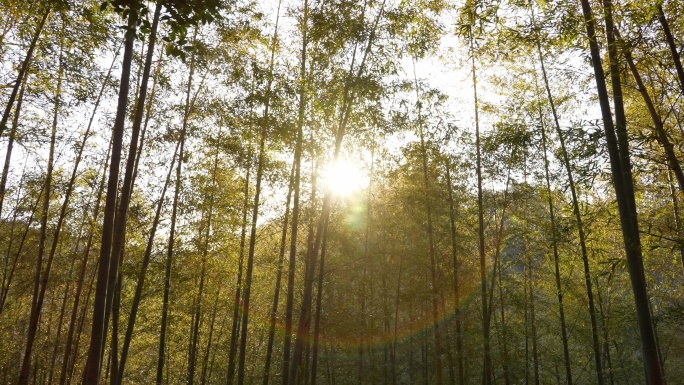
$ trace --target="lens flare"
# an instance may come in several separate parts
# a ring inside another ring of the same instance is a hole
[[[337,161],[327,166],[323,172],[323,178],[324,186],[338,196],[348,196],[357,191],[362,189],[367,183],[367,176],[358,163],[348,159],[338,159]]]

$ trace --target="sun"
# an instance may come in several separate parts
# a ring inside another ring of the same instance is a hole
[[[362,189],[367,183],[368,178],[359,163],[353,161],[348,159],[338,159],[337,161],[325,167],[322,176],[324,186],[337,196],[348,196],[357,191]]]

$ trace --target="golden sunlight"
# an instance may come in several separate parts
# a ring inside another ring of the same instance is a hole
[[[322,175],[323,183],[326,189],[330,189],[336,196],[347,196],[363,188],[367,183],[368,178],[360,163],[347,159],[338,159],[338,161],[328,165],[325,167]]]

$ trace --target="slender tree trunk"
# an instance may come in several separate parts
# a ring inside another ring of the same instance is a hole
[[[604,71],[601,65],[601,56],[596,38],[595,25],[589,0],[581,0],[594,72],[602,115],[613,180],[620,217],[628,264],[636,308],[642,347],[642,355],[647,381],[651,385],[664,384],[664,379],[658,355],[658,350],[651,315],[644,271],[634,193],[634,184],[632,179],[620,82],[610,2],[604,2],[609,52],[611,78],[614,94],[616,123],[613,122]]]
[[[85,371],[85,385],[97,385],[101,364],[101,354],[104,345],[106,300],[108,289],[108,278],[110,274],[110,265],[119,267],[117,261],[112,261],[111,255],[117,194],[124,128],[130,81],[130,73],[135,33],[129,30],[126,34],[124,46],[124,52],[121,78],[115,123],[112,135],[112,148],[102,231],[102,237],[100,249],[100,254],[93,313],[93,325],[91,329],[91,339]],[[137,23],[137,16],[136,11],[129,12],[128,28],[132,29]]]
[[[8,122],[11,111],[20,88],[25,80],[26,74],[33,56],[35,48],[46,21],[51,11],[52,10],[48,7],[45,11],[31,40],[28,50],[22,63],[13,86],[13,88],[1,119],[0,120],[0,136],[5,131],[7,122]]]
[[[209,368],[209,360],[212,344],[214,329],[215,322],[218,309],[218,301],[220,293],[220,287],[216,295],[216,299],[215,299],[211,318],[207,345],[203,359],[203,363],[201,376],[200,381],[200,385],[206,385],[208,366]]]
[[[436,383],[439,385],[443,384],[442,372],[441,353],[441,338],[439,324],[439,319],[436,256],[435,243],[433,231],[432,205],[430,197],[430,186],[428,172],[428,166],[427,151],[425,141],[419,86],[415,70],[415,60],[413,64],[415,88],[416,92],[418,111],[418,125],[421,149],[421,155],[423,179],[423,188],[427,218],[427,231],[429,248],[430,264],[431,299],[432,305],[432,324],[434,329],[435,349],[435,355],[434,359]]]
[[[268,341],[267,346],[266,359],[264,369],[263,385],[268,385],[270,373],[270,367],[273,349],[273,345],[275,336],[275,332],[277,313],[281,287],[282,275],[284,261],[285,247],[287,239],[287,231],[289,222],[290,206],[293,188],[294,172],[294,160],[293,165],[289,180],[285,214],[283,220],[283,227],[279,252],[279,260],[274,292],[273,303],[270,316]]]
[[[220,150],[220,140],[218,140],[213,166],[211,186],[209,196],[209,204],[207,216],[207,221],[204,233],[204,244],[202,248],[202,254],[200,278],[197,297],[195,302],[194,309],[193,323],[190,336],[190,342],[187,385],[194,385],[198,347],[200,328],[200,323],[202,316],[202,302],[204,294],[204,288],[206,277],[206,271],[208,252],[210,242],[212,221],[215,199],[216,183],[218,164],[218,158]],[[189,102],[189,91],[188,93],[188,104]],[[190,111],[187,107],[185,111]]]
[[[31,314],[29,322],[27,341],[19,377],[18,385],[27,385],[29,380],[32,350],[35,339],[39,326],[39,322],[50,272],[58,241],[59,233],[64,219],[78,164],[75,165],[74,171],[60,215],[49,255],[43,272],[43,261],[47,238],[47,225],[52,185],[57,127],[60,107],[63,69],[63,39],[60,43],[57,82],[54,105],[50,144],[43,198],[41,220],[40,234],[32,303]],[[64,34],[64,23],[61,30]]]
[[[483,361],[483,385],[490,385],[492,382],[492,375],[490,345],[489,316],[487,301],[487,278],[484,231],[484,214],[482,184],[481,151],[479,120],[479,100],[477,94],[477,81],[474,52],[473,39],[472,34],[470,37],[471,69],[473,82],[473,89],[475,112],[476,146],[476,166],[478,198],[478,245],[480,264],[481,296],[483,320],[483,340],[484,352]]]
[[[399,270],[397,276],[397,283],[395,295],[394,329],[392,353],[392,372],[393,382],[396,383],[399,375],[398,364],[398,356],[397,352],[398,338],[399,309],[400,305],[401,283],[403,269],[402,262],[403,259],[400,255],[399,260]],[[412,344],[413,340],[412,334],[409,340],[409,344]],[[409,317],[412,317],[412,309],[409,309]],[[412,349],[409,352],[409,358],[412,359]],[[413,371],[409,371],[409,377],[412,378]]]
[[[551,241],[553,253],[555,282],[558,301],[561,331],[561,336],[563,347],[565,368],[566,372],[566,384],[572,385],[572,374],[569,351],[567,329],[565,315],[565,309],[563,299],[563,291],[561,283],[561,278],[558,247],[558,233],[556,227],[556,219],[550,179],[549,164],[547,153],[547,149],[546,130],[541,106],[539,106],[539,115],[542,138],[542,151],[544,163],[544,167],[549,211],[549,219],[551,226]]]
[[[448,194],[451,239],[454,283],[453,290],[454,292],[455,326],[457,358],[458,376],[458,385],[465,385],[463,344],[461,318],[460,287],[460,277],[456,238],[455,209],[452,189],[451,172],[451,164],[447,160],[446,165],[447,188]]]
[[[289,369],[289,384],[296,384],[304,346],[305,334],[309,329],[313,284],[313,273],[315,269],[311,268],[317,259],[322,239],[323,231],[328,223],[332,206],[332,193],[329,189],[325,194],[312,248],[307,253],[306,264],[306,275],[304,281],[304,290],[299,320],[297,337],[294,347]],[[384,1],[374,22],[367,40],[367,44],[363,52],[363,57],[355,74],[353,73],[354,65],[354,58],[351,62],[348,80],[345,84],[340,112],[338,127],[335,139],[332,161],[337,161],[356,94],[352,92],[350,82],[354,79],[360,79],[363,73],[367,59],[370,53],[379,21],[384,11]],[[306,21],[308,13],[308,2],[305,1],[306,12],[304,20]],[[299,111],[303,116],[303,110]]]
[[[238,272],[236,282],[235,294],[233,304],[233,310],[231,334],[229,353],[229,359],[227,385],[232,385],[235,373],[238,342],[240,327],[240,318],[242,291],[242,282],[243,268],[246,234],[247,219],[249,204],[249,189],[252,154],[252,146],[250,142],[247,157],[247,163],[245,173],[245,180],[243,190],[243,204],[241,232],[239,251]]]
[[[53,376],[55,375],[54,371],[57,355],[59,349],[61,334],[63,327],[64,314],[66,313],[66,309],[67,301],[69,297],[71,287],[70,284],[72,282],[67,282],[64,292],[62,303],[60,308],[60,312],[56,326],[57,326],[57,332],[54,344],[53,350],[50,361],[50,367],[48,373],[48,384],[53,384]],[[74,255],[70,264],[69,272],[68,276],[70,281],[72,276],[73,272],[74,265],[76,260],[76,255]],[[80,239],[80,233],[79,236]]]
[[[674,146],[670,141],[661,118],[657,111],[653,102],[635,64],[629,48],[623,48],[623,53],[636,83],[638,89],[648,110],[653,123],[657,140],[663,148],[664,154],[670,168],[674,173],[681,191],[684,192],[684,173],[674,151]],[[621,40],[616,28],[615,30],[616,37]]]
[[[68,365],[73,364],[72,353],[72,346],[74,342],[74,335],[82,290],[84,284],[88,261],[95,233],[95,224],[99,215],[101,204],[101,200],[104,189],[107,165],[111,149],[111,143],[109,143],[107,153],[104,159],[102,174],[98,188],[94,198],[95,205],[92,218],[90,219],[88,237],[81,264],[79,270],[79,277],[74,298],[67,337],[65,345],[60,377],[59,384],[64,385],[70,379]],[[91,115],[91,123],[94,115]],[[85,315],[85,307],[83,311]],[[105,80],[104,84],[108,83]]]
[[[12,248],[14,242],[15,230],[19,224],[18,217],[20,212],[19,208],[20,208],[18,203],[14,210],[10,226],[8,239],[7,242],[7,246],[3,260],[2,279],[0,283],[0,315],[2,314],[2,310],[4,307],[4,300],[6,297],[11,281],[14,272],[17,266],[18,258],[17,256],[10,263]],[[24,184],[25,166],[18,187],[17,195],[21,196],[21,190]],[[28,200],[29,196],[25,196],[22,200]],[[31,220],[33,216],[31,213]]]
[[[597,365],[597,378],[598,384],[603,384],[603,377],[600,356],[598,323],[596,317],[589,261],[588,251],[586,241],[586,237],[579,204],[579,200],[569,157],[566,147],[564,134],[560,126],[558,115],[556,109],[554,100],[552,96],[546,71],[540,43],[537,40],[537,48],[539,56],[540,64],[548,101],[553,115],[556,132],[559,139],[563,161],[567,176],[571,194],[573,207],[573,213],[575,218],[581,250],[584,271],[585,285],[587,293],[589,311],[592,329],[592,337],[595,365]]]
[[[502,347],[503,373],[505,385],[511,385],[510,374],[508,339],[506,328],[505,307],[502,280],[502,272],[503,274],[501,259],[497,258],[496,264],[498,285],[500,319],[501,325],[501,340],[500,342]]]
[[[99,260],[96,261],[90,281],[88,284],[88,289],[85,296],[85,301],[80,313],[74,344],[74,349],[69,364],[67,378],[67,385],[70,385],[70,382],[74,374],[76,362],[79,355],[80,342],[85,322],[86,315],[88,315],[88,308],[95,284],[96,274],[99,268]],[[81,376],[81,377],[85,377],[85,367]]]
[[[323,283],[325,271],[325,258],[327,243],[327,238],[328,230],[327,227],[324,231],[321,255],[319,267],[317,292],[316,307],[313,342],[311,377],[310,385],[316,385],[318,361],[319,340],[320,330],[320,325],[322,302]]]
[[[169,236],[165,266],[164,287],[161,322],[159,340],[159,345],[156,376],[156,385],[163,385],[164,368],[166,357],[166,345],[169,310],[169,300],[174,248],[176,224],[178,208],[178,204],[180,199],[180,193],[182,186],[182,165],[184,158],[184,147],[187,124],[183,124],[179,136],[180,148],[178,154],[178,163],[176,167],[176,175],[174,197],[173,201],[171,218],[169,227]]]
[[[675,187],[672,182],[672,177],[669,170],[667,170],[666,173],[670,193],[670,197],[672,201],[673,214],[673,218],[675,223],[675,228],[678,235],[680,239],[677,243],[677,247],[679,250],[680,257],[680,261],[682,265],[682,270],[684,273],[684,240],[681,239],[682,229],[682,223],[680,209]]]
[[[539,361],[538,342],[537,337],[538,335],[536,325],[536,307],[535,303],[536,299],[534,287],[535,285],[533,271],[534,271],[533,260],[530,256],[525,255],[525,259],[527,260],[528,268],[527,287],[529,295],[530,325],[531,330],[532,348],[533,363],[534,383],[536,385],[540,385]],[[525,254],[527,253],[525,248]]]
[[[21,88],[15,111],[11,130],[9,134],[5,160],[1,177],[0,178],[0,219],[6,191],[6,184],[8,176],[13,146],[16,134],[23,98],[25,87],[25,82]],[[17,216],[19,212],[15,209],[11,225],[7,249],[4,260],[4,264],[2,280],[0,287],[0,315],[3,309],[7,292],[11,283],[12,277],[17,265],[18,257],[18,253],[10,268],[9,263]]]
[[[0,218],[2,211],[6,191],[6,185],[9,172],[11,157],[17,129],[22,105],[26,82],[24,81],[19,92],[19,94],[13,118],[12,126],[8,136],[8,140],[5,159],[2,174],[0,178]]]
[[[125,246],[125,237],[128,209],[133,189],[133,177],[138,151],[138,144],[142,121],[144,115],[148,84],[156,40],[156,34],[161,11],[161,2],[157,2],[150,31],[147,51],[131,133],[128,155],[120,199],[114,224],[111,254],[111,265],[108,279],[104,324],[106,330],[117,285],[121,284],[118,279],[119,275],[119,267],[122,263]],[[117,343],[113,336],[112,344],[114,348],[112,355],[112,366],[110,384],[119,384],[118,373],[119,373]]]
[[[291,367],[298,364],[293,362],[291,356],[292,323],[293,319],[294,295],[294,289],[296,262],[297,246],[297,240],[299,221],[299,215],[300,209],[299,205],[300,193],[301,159],[303,135],[304,116],[306,109],[306,94],[307,90],[306,81],[306,68],[308,36],[308,0],[304,0],[304,13],[302,23],[302,45],[300,63],[300,83],[298,109],[298,114],[297,133],[294,158],[295,170],[292,227],[290,239],[288,282],[286,306],[285,333],[283,348],[282,377],[282,385],[296,385],[296,381],[291,380]]]
[[[244,375],[246,355],[246,345],[248,333],[249,311],[254,254],[255,253],[256,231],[264,163],[265,161],[265,144],[266,138],[270,124],[270,117],[269,112],[275,53],[278,35],[278,25],[281,2],[279,0],[271,49],[271,54],[269,68],[269,73],[264,110],[264,122],[260,133],[259,152],[257,164],[257,171],[250,237],[244,295],[241,331],[240,350],[238,372],[238,384],[244,383]],[[282,257],[284,254],[284,238],[281,245],[281,261],[279,268],[274,305],[273,316],[277,311],[277,306],[280,280],[282,268]],[[269,333],[269,341],[267,362],[267,366],[263,383],[268,384],[268,368],[270,365],[273,339]],[[288,192],[288,200],[287,209],[289,209],[289,201],[290,197]]]
[[[678,49],[671,31],[661,3],[657,4],[658,15],[658,19],[663,29],[670,51],[672,55],[680,86],[682,92],[684,95],[684,69],[683,69]]]
[[[28,220],[13,260],[2,295],[0,299],[0,315],[5,308],[5,306],[7,297],[14,273],[18,264],[18,260],[22,252],[32,226],[35,215],[38,211],[38,207],[43,197],[44,190],[42,188],[31,209],[31,213]],[[11,251],[11,243],[8,247],[8,255]]]
[[[120,358],[118,380],[119,384],[122,382],[129,349],[133,334],[135,323],[144,285],[146,275],[154,244],[154,240],[159,222],[161,217],[161,212],[165,201],[165,197],[175,165],[176,157],[180,144],[180,140],[176,145],[165,181],[157,205],[154,218],[149,233],[147,245],[144,253],[131,307],[128,319],[128,324],[125,333],[123,345]]]
[[[612,365],[610,351],[610,345],[609,330],[607,324],[608,312],[603,307],[603,300],[601,295],[601,291],[598,282],[597,277],[595,280],[599,307],[599,311],[601,316],[601,320],[603,332],[603,340],[605,363],[604,367],[608,374],[611,385],[615,384],[614,383],[614,378],[612,370]],[[610,282],[612,276],[612,272],[608,277],[608,281]],[[610,302],[610,290],[608,300]]]

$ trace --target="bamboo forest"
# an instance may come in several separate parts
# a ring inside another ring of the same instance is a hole
[[[160,385],[384,385],[397,384],[476,385],[684,384],[684,36],[684,0],[0,0],[0,384],[37,385],[155,384]]]

